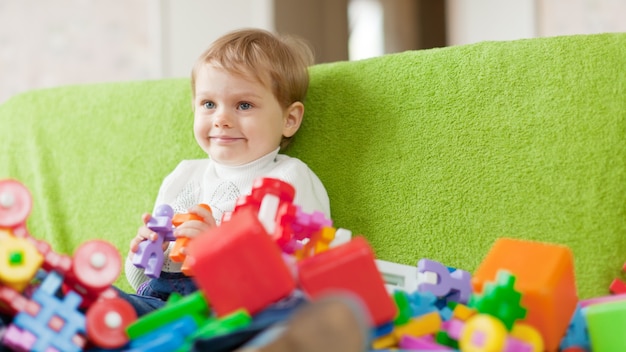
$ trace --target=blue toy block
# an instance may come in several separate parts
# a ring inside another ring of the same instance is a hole
[[[30,351],[46,351],[50,348],[54,348],[60,351],[81,351],[83,347],[75,344],[74,339],[76,335],[86,335],[85,316],[78,309],[82,299],[75,291],[69,291],[62,300],[55,296],[62,283],[62,277],[55,272],[50,272],[41,285],[33,294],[32,300],[40,306],[39,311],[33,316],[25,312],[21,312],[15,316],[13,324],[21,329],[34,335],[37,340]],[[61,325],[57,331],[50,326],[51,320],[55,320]]]

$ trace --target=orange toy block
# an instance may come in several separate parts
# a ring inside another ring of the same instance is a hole
[[[527,309],[527,315],[523,322],[533,326],[543,335],[546,351],[557,351],[561,339],[565,333],[578,302],[575,280],[573,257],[571,250],[566,246],[506,238],[501,238],[496,241],[485,258],[476,271],[472,279],[474,292],[481,292],[485,283],[495,281],[497,272],[501,270],[506,270],[516,277],[515,288],[522,294],[521,305]]]

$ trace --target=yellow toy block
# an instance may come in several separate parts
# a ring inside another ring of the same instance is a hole
[[[43,257],[32,244],[23,238],[11,236],[0,236],[0,283],[1,283],[19,292],[23,291],[35,275],[43,262]]]

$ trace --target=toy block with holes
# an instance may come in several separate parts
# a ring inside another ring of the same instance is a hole
[[[245,309],[253,315],[268,305],[288,296],[296,286],[295,279],[283,258],[283,254],[280,249],[268,234],[253,208],[245,208],[236,211],[230,220],[202,235],[191,240],[188,255],[191,259],[191,274],[199,287],[205,294],[218,316],[223,316],[241,308]]]
[[[96,240],[86,241],[75,250],[72,257],[54,252],[48,243],[35,238],[29,233],[26,223],[32,204],[29,191],[20,182],[13,180],[0,180],[0,312],[12,319],[0,336],[2,345],[16,351],[77,351],[94,347],[112,349],[124,347],[130,341],[125,331],[127,326],[137,318],[135,311],[129,303],[117,297],[117,292],[111,286],[118,276],[121,268],[121,258],[116,248],[106,241]]]
[[[357,236],[347,243],[302,260],[297,263],[297,268],[300,287],[310,296],[314,299],[334,291],[344,291],[349,292],[360,298],[369,311],[372,320],[375,325],[383,324],[393,320],[397,312],[396,306],[388,293],[381,275],[377,268],[372,249],[363,237]]]
[[[534,327],[542,334],[546,350],[551,351],[556,351],[562,338],[566,331],[578,303],[578,299],[575,280],[573,255],[570,249],[564,246],[531,241],[506,238],[500,238],[494,244],[475,272],[472,281],[474,292],[480,294],[486,288],[486,283],[494,281],[499,272],[504,270],[515,276],[515,288],[521,293],[521,304],[527,311],[524,322]]]

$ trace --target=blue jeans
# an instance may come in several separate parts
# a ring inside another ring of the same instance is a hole
[[[294,291],[294,293],[278,302],[271,305],[254,315],[250,325],[232,333],[208,339],[198,340],[194,343],[193,351],[205,351],[212,352],[231,351],[241,346],[269,327],[285,320],[299,307],[308,301],[300,291]],[[140,286],[136,294],[130,294],[117,289],[119,297],[129,302],[135,309],[139,317],[163,307],[171,294],[176,292],[184,296],[197,291],[197,287],[192,279],[181,273],[172,273],[162,272],[159,278],[150,280]]]

